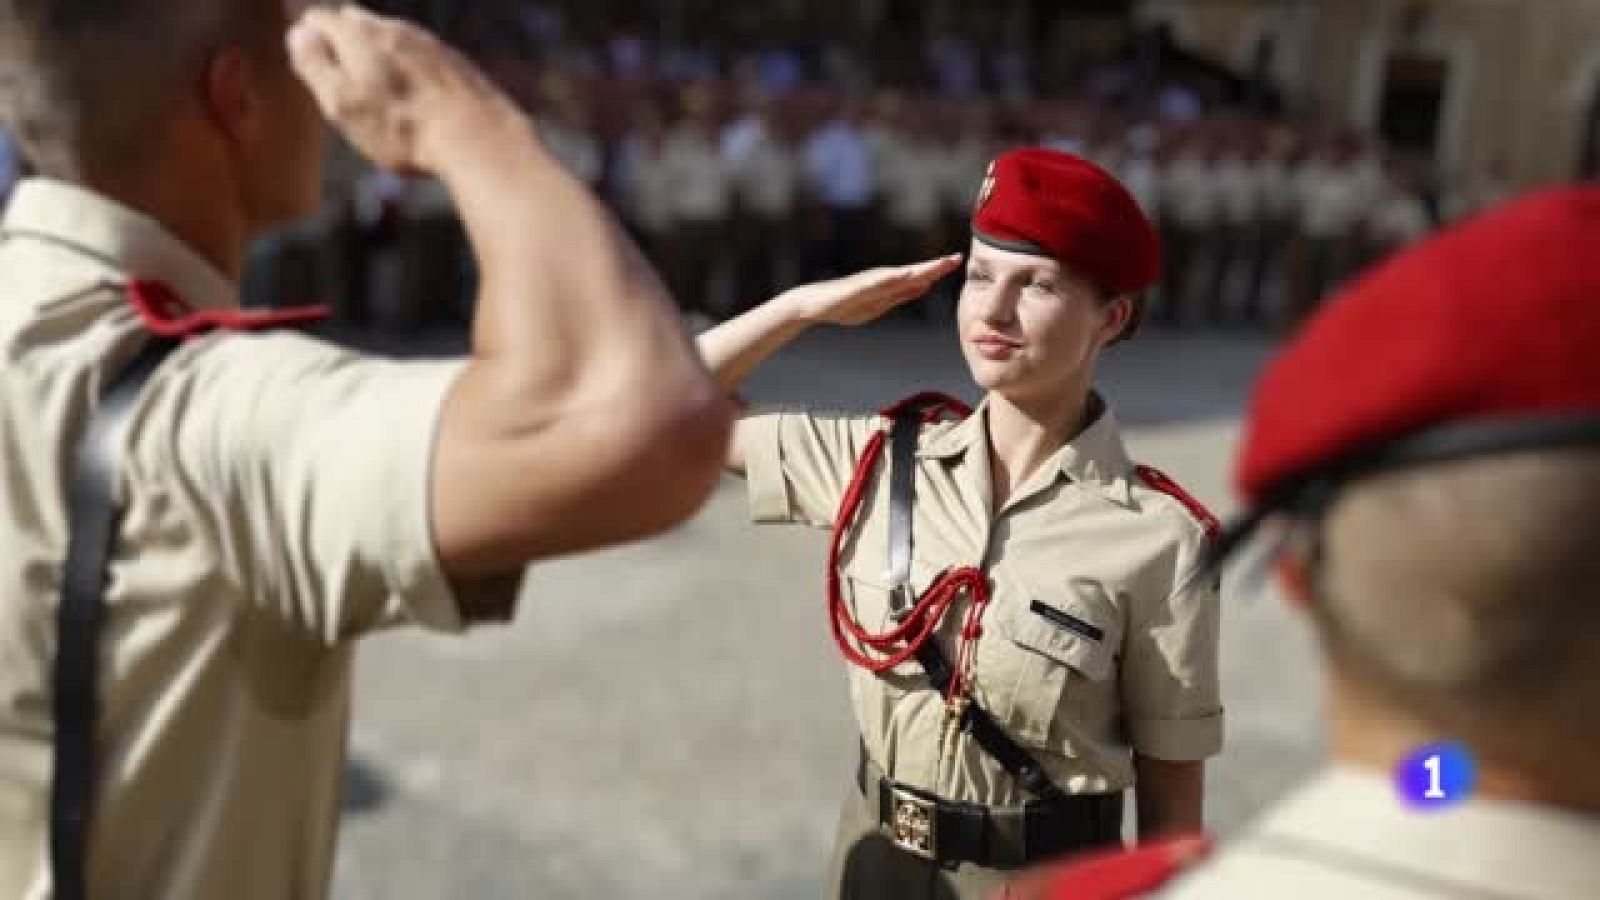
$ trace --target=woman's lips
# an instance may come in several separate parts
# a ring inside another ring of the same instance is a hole
[[[982,337],[972,342],[980,355],[992,361],[1001,361],[1009,359],[1015,355],[1020,348],[1020,344],[999,337]]]

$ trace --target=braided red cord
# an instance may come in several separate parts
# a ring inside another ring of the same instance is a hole
[[[888,435],[880,430],[869,440],[845,493],[832,532],[828,558],[827,591],[831,630],[842,654],[849,663],[878,674],[906,662],[931,638],[949,608],[964,590],[971,599],[961,633],[957,662],[947,697],[953,698],[964,694],[976,641],[981,635],[981,618],[992,596],[988,578],[980,569],[968,566],[945,571],[928,588],[898,626],[881,633],[870,632],[851,615],[844,602],[840,586],[840,556],[844,541],[861,505],[863,495],[881,457]],[[939,393],[922,393],[903,401],[881,413],[891,420],[907,409],[920,407],[923,422],[935,422],[948,414],[963,418],[971,415],[971,409],[960,401]],[[861,644],[864,649],[855,648],[849,638]]]

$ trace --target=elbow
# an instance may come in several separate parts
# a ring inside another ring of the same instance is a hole
[[[669,530],[696,515],[713,493],[722,474],[736,413],[733,403],[708,383],[649,408],[631,411],[624,424],[620,441],[634,501],[630,515],[637,537],[648,537]]]

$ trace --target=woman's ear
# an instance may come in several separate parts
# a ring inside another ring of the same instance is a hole
[[[1099,344],[1103,348],[1116,342],[1135,327],[1134,319],[1135,313],[1134,298],[1130,295],[1125,294],[1113,297],[1102,306],[1102,323],[1099,333]]]

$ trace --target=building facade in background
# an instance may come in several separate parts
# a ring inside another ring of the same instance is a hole
[[[1140,5],[1142,15],[1167,21],[1180,42],[1244,72],[1263,66],[1271,72],[1298,114],[1353,126],[1382,137],[1388,145],[1430,157],[1447,180],[1465,183],[1500,177],[1520,187],[1600,174],[1600,0],[1158,0]]]

